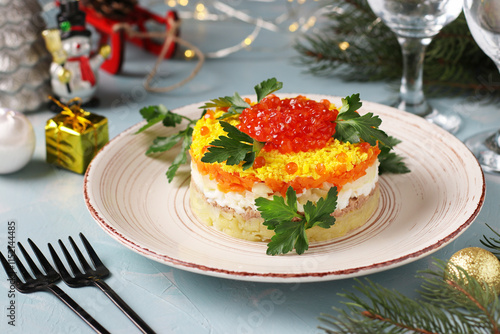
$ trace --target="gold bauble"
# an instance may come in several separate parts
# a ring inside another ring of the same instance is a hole
[[[474,278],[480,283],[484,281],[490,288],[494,288],[498,292],[500,292],[500,262],[494,254],[484,249],[477,247],[471,247],[460,250],[451,256],[449,262],[464,269],[470,277]],[[460,275],[454,267],[450,266],[447,269],[449,273],[460,277]]]

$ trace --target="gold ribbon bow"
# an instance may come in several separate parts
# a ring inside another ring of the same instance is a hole
[[[89,128],[93,128],[94,136],[92,151],[92,156],[95,156],[98,150],[98,133],[95,124],[87,118],[91,113],[86,111],[81,108],[82,103],[80,98],[76,97],[68,101],[68,105],[65,105],[51,96],[48,97],[61,108],[63,109],[57,118],[56,141],[55,150],[56,164],[64,166],[63,156],[73,156],[67,152],[63,152],[61,145],[61,138],[62,132],[59,128],[65,127],[74,131],[81,135]],[[83,159],[83,157],[78,157],[73,160]]]
[[[60,114],[66,116],[63,121],[63,125],[72,129],[79,133],[83,133],[89,126],[93,126],[93,123],[84,117],[87,117],[90,113],[80,108],[82,103],[80,98],[76,97],[68,101],[68,105],[64,105],[59,101],[51,96],[48,97],[61,108],[63,109]]]

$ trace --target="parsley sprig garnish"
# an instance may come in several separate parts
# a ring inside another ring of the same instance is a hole
[[[382,122],[380,118],[372,113],[361,115],[356,111],[363,105],[360,101],[359,94],[354,94],[342,99],[342,106],[339,111],[336,121],[336,132],[334,137],[343,142],[357,143],[363,140],[373,146],[377,144],[377,142],[390,146],[390,142],[386,133],[378,128]]]
[[[393,147],[399,143],[399,140],[386,134],[383,130],[378,128],[382,122],[380,118],[372,113],[367,113],[361,116],[357,111],[362,105],[358,94],[354,94],[342,99],[342,106],[339,111],[336,121],[336,132],[334,137],[341,141],[346,142],[357,143],[361,141],[367,142],[373,146],[378,144],[381,151],[378,157],[380,163],[379,170],[380,175],[386,172],[395,173],[407,173],[410,171],[405,164],[402,158],[392,151]]]
[[[243,171],[249,168],[253,165],[256,156],[264,144],[255,140],[247,134],[241,131],[232,125],[224,121],[220,121],[220,125],[227,134],[226,136],[220,136],[210,143],[207,151],[202,158],[201,161],[207,163],[212,163],[216,162],[220,163],[225,161],[227,165],[237,165],[244,160]]]
[[[211,102],[206,102],[203,106],[199,107],[205,109],[210,108],[228,108],[228,111],[223,114],[220,118],[225,118],[237,114],[241,114],[242,111],[250,106],[236,91],[233,96],[220,97],[217,99],[212,99]]]
[[[202,106],[200,108],[204,109],[217,107],[222,108],[228,108],[228,111],[221,116],[220,119],[224,119],[225,118],[233,115],[240,114],[245,109],[251,107],[236,91],[233,96],[220,97],[216,99],[213,99]],[[265,97],[270,94],[282,88],[283,86],[282,82],[278,82],[276,78],[271,78],[264,81],[253,87],[257,96],[257,103],[261,101]]]
[[[325,198],[320,198],[315,205],[309,200],[304,206],[304,214],[297,213],[297,198],[296,193],[292,187],[289,187],[286,193],[286,203],[283,197],[274,195],[272,200],[261,197],[256,199],[255,203],[264,221],[264,225],[269,229],[275,231],[275,235],[270,239],[266,253],[272,255],[286,254],[294,249],[299,255],[308,249],[309,242],[306,234],[306,230],[315,226],[319,226],[326,229],[331,227],[334,223],[335,219],[331,214],[335,211],[337,204],[337,187],[332,187]]]
[[[155,124],[161,122],[167,127],[175,127],[181,123],[184,119],[188,121],[186,128],[173,135],[165,137],[159,136],[154,139],[152,144],[145,153],[148,154],[162,152],[169,150],[178,143],[182,142],[180,151],[173,161],[166,173],[168,181],[172,181],[179,167],[183,164],[187,162],[187,153],[192,142],[193,125],[195,124],[197,120],[193,120],[188,117],[172,112],[162,105],[145,107],[140,110],[141,116],[148,122],[135,133],[141,133]]]

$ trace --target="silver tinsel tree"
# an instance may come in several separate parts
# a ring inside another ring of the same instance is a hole
[[[0,0],[0,107],[7,108],[22,112],[29,112],[39,110],[48,100],[47,96],[51,93],[49,72],[51,57],[46,49],[41,33],[45,28],[45,23],[41,15],[42,9],[37,0]]]

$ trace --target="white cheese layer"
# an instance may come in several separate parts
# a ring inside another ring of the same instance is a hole
[[[245,191],[240,193],[234,192],[225,193],[217,189],[217,182],[213,180],[207,175],[200,175],[195,164],[191,163],[191,175],[192,181],[204,195],[209,203],[233,209],[238,213],[243,214],[248,207],[256,211],[255,198],[262,197],[271,199],[274,194],[272,190],[263,183],[257,183],[253,186],[252,191]],[[376,162],[366,170],[366,174],[353,182],[346,184],[338,194],[337,205],[337,210],[340,210],[348,206],[350,197],[368,196],[375,186],[378,180],[378,167],[379,163],[377,159]],[[308,189],[301,193],[297,194],[298,206],[298,211],[303,211],[303,205],[308,201],[317,202],[320,197],[325,197],[332,185],[325,182],[322,188]]]

